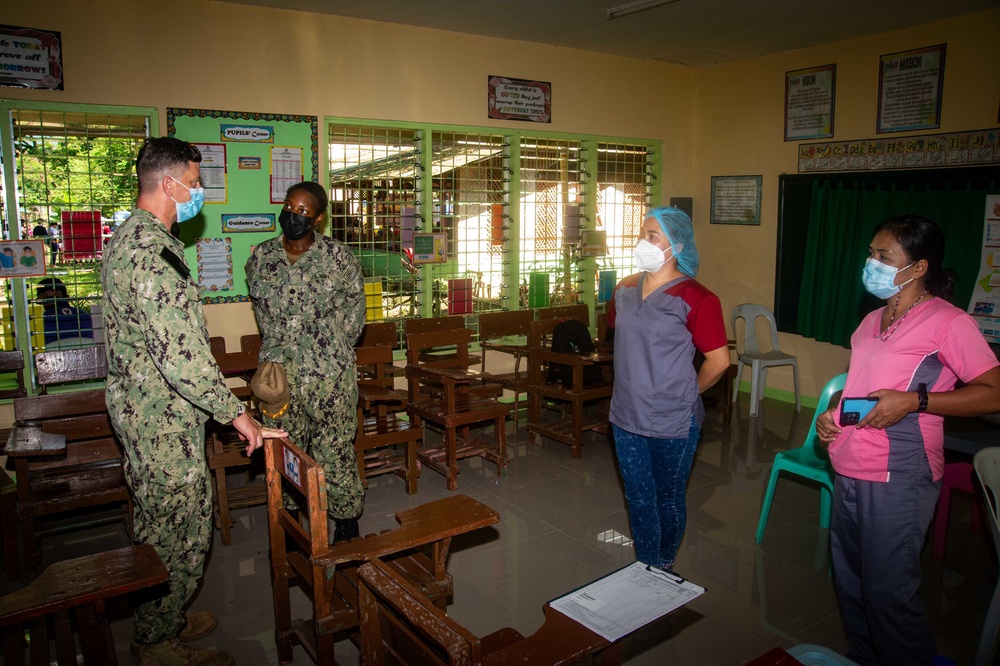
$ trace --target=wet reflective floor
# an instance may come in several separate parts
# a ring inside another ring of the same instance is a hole
[[[718,411],[709,411],[688,488],[688,527],[676,565],[677,571],[709,591],[669,617],[634,635],[625,645],[626,664],[741,664],[777,646],[819,644],[842,654],[846,649],[829,570],[829,532],[819,527],[819,489],[803,481],[781,477],[761,544],[754,537],[771,466],[777,452],[802,445],[811,422],[811,410],[796,414],[792,405],[766,399],[758,418],[749,419],[745,393],[729,424]],[[458,490],[494,508],[502,516],[499,525],[454,540],[448,567],[454,578],[454,595],[448,614],[478,636],[509,625],[527,636],[543,624],[542,604],[634,561],[624,496],[609,438],[590,432],[581,459],[572,460],[569,447],[547,439],[530,445],[523,426],[509,438],[507,477],[497,479],[495,466],[479,458],[462,460]],[[236,510],[232,546],[222,546],[217,529],[203,585],[191,607],[210,609],[220,617],[220,628],[196,645],[227,649],[241,665],[276,664],[266,507]],[[959,664],[970,664],[997,576],[989,535],[970,531],[971,498],[957,494],[953,502],[946,560],[933,560],[925,547],[922,595],[941,652]],[[394,512],[449,495],[443,476],[424,468],[415,495],[406,495],[403,481],[391,474],[371,478],[361,525],[362,535],[395,527]],[[115,546],[120,535],[106,528],[68,537],[50,538],[44,543],[46,558],[71,556]],[[112,608],[113,630],[121,664],[135,662],[128,650],[132,620],[121,604]],[[346,640],[337,644],[337,662],[357,665],[359,652]],[[305,595],[293,589],[293,611],[304,615],[309,607]],[[294,664],[312,664],[302,647],[295,647]]]

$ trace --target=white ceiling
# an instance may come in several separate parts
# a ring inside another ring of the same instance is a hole
[[[689,66],[701,66],[768,54],[789,51],[866,35],[880,33],[998,7],[1000,0],[749,0],[683,0],[608,21],[607,8],[625,4],[630,0],[227,0],[239,4],[314,12],[596,51],[635,58],[658,60]]]

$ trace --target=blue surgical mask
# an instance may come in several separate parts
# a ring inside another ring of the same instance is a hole
[[[899,269],[883,263],[869,256],[866,262],[863,272],[863,284],[868,292],[880,299],[887,299],[901,291],[902,287],[911,282],[914,278],[908,280],[900,285],[895,285],[895,279],[898,272],[909,268],[914,263]]]
[[[181,203],[174,200],[177,214],[177,222],[180,223],[187,221],[195,217],[200,211],[204,202],[204,191],[202,187],[190,188],[186,186],[171,175],[171,179],[187,189],[191,195],[189,201]]]

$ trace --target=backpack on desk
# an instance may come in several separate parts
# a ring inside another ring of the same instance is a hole
[[[582,355],[593,353],[597,350],[588,329],[582,322],[577,320],[568,320],[558,323],[553,330],[551,348],[552,352]],[[548,374],[548,380],[549,384],[560,383],[565,387],[573,387],[573,370],[572,366],[554,363],[549,365]],[[604,380],[600,365],[590,365],[583,368],[585,386],[598,383]]]

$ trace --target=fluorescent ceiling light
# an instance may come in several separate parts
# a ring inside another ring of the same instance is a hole
[[[613,7],[607,9],[607,19],[610,20],[631,14],[647,10],[652,8],[674,3],[680,0],[635,0],[635,1]]]

